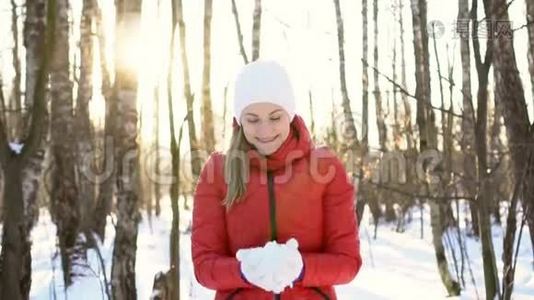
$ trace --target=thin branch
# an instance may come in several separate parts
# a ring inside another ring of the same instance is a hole
[[[8,139],[6,131],[7,128],[5,127],[3,119],[5,120],[5,115],[1,115],[3,116],[0,116],[0,168],[7,163],[8,155],[10,153],[10,149],[8,143]],[[0,79],[0,104],[1,104],[4,109],[5,107],[5,103],[3,95],[2,83]]]
[[[232,0],[232,11],[234,16],[234,20],[235,20],[238,38],[240,49],[241,54],[244,60],[245,65],[246,63],[247,65],[249,61],[244,47],[243,40],[243,35],[242,35],[238,12],[235,0]]]
[[[473,202],[477,200],[473,197],[457,196],[436,196],[426,195],[408,192],[401,189],[389,186],[381,183],[376,183],[365,179],[365,183],[372,185],[378,188],[393,192],[398,194],[412,197],[422,199],[426,199],[440,201],[461,200],[465,200]],[[359,178],[360,180],[363,178],[359,175],[354,175],[355,178]]]
[[[111,297],[111,293],[109,289],[110,283],[107,277],[105,263],[98,243],[98,239],[96,235],[93,231],[86,229],[84,232],[87,241],[90,248],[94,249],[98,257],[98,262],[99,260],[101,270],[103,274],[104,280],[105,291],[107,296],[108,296],[108,299],[112,299]]]
[[[525,28],[530,26],[534,24],[534,20],[533,20],[531,21],[530,21],[523,25],[515,29],[512,29],[512,32],[514,32]]]
[[[362,58],[361,60],[364,64],[365,65],[372,69],[376,72],[383,77],[397,88],[398,88],[400,92],[416,100],[417,101],[419,101],[415,95],[410,94],[406,89],[396,82],[391,79],[388,75],[384,74],[378,70],[378,69],[373,66],[369,65],[369,64],[366,60]],[[423,101],[424,105],[426,105],[431,108],[435,110],[442,111],[449,114],[461,119],[465,118],[462,115],[452,112],[447,109],[444,109],[437,107],[434,106],[429,103]]]

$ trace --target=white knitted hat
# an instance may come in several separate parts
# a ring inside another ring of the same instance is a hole
[[[274,61],[258,60],[244,66],[236,78],[234,92],[234,116],[239,125],[242,112],[248,105],[263,102],[269,102],[281,106],[289,115],[290,123],[295,115],[295,102],[293,88],[289,76],[284,67]]]

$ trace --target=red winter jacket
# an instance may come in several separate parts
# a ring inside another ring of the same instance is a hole
[[[333,285],[348,283],[355,277],[361,265],[357,224],[355,220],[354,189],[341,162],[330,152],[323,148],[314,148],[304,122],[299,116],[295,116],[287,139],[276,152],[264,159],[254,150],[249,150],[250,168],[249,179],[243,201],[233,205],[229,211],[221,204],[227,189],[223,175],[224,157],[220,152],[212,154],[203,169],[195,191],[192,230],[192,255],[195,277],[201,285],[217,291],[215,299],[253,300],[274,299],[292,300],[337,299]],[[297,238],[304,263],[304,273],[302,279],[291,288],[287,288],[279,297],[246,282],[241,275],[239,263],[234,256],[238,249],[262,246],[268,241],[274,239],[282,244],[292,237]]]

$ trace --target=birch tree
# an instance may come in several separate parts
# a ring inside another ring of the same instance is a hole
[[[534,163],[531,158],[533,136],[534,132],[529,119],[523,85],[518,71],[514,48],[514,33],[511,27],[506,1],[498,0],[489,1],[485,0],[484,4],[490,8],[490,15],[492,20],[498,20],[492,31],[493,37],[492,41],[495,87],[495,98],[498,105],[503,105],[503,115],[506,128],[515,180],[521,184],[521,196],[523,208],[529,229],[532,244],[534,247],[534,187],[532,183],[534,179]],[[513,272],[511,268],[505,269],[504,294],[509,296],[513,287]],[[486,285],[491,284],[489,288],[493,294],[485,293],[489,296],[499,295],[498,278],[492,278],[492,282],[487,282]],[[505,263],[506,267],[511,267],[511,256],[509,252],[505,257]],[[525,176],[521,175],[526,172]]]
[[[125,44],[129,34],[135,35],[140,25],[141,13],[141,0],[122,0],[117,3],[117,48],[115,54],[117,63],[115,71],[116,75],[114,85],[118,105],[117,140],[117,215],[116,234],[114,244],[111,277],[113,299],[124,299],[133,300],[137,299],[135,270],[139,214],[138,207],[140,201],[138,191],[138,171],[136,167],[139,148],[136,140],[138,133],[138,114],[136,104],[138,77],[126,63],[120,63],[119,55],[124,55],[120,50],[126,50]]]
[[[252,41],[252,61],[254,61],[258,59],[260,55],[260,49],[261,31],[261,27],[262,5],[262,0],[255,0],[255,3],[253,15]]]
[[[209,153],[213,152],[215,147],[215,142],[214,125],[211,98],[210,80],[211,72],[211,25],[213,0],[204,0],[204,53],[202,83],[202,123],[203,137],[205,145],[205,150]]]
[[[51,99],[51,151],[54,166],[52,176],[51,199],[53,219],[56,224],[60,250],[64,282],[66,286],[72,284],[72,267],[80,250],[76,247],[80,222],[80,213],[78,197],[79,193],[76,181],[76,142],[74,129],[73,102],[73,84],[70,79],[70,68],[69,53],[69,16],[67,0],[57,0],[57,7],[55,12],[57,20],[55,35],[55,50],[52,57],[50,73]]]
[[[56,0],[48,0],[46,4],[47,9],[46,25],[46,43],[42,43],[35,47],[43,51],[42,59],[38,62],[39,66],[36,73],[31,112],[31,122],[25,145],[20,152],[14,151],[9,144],[6,125],[0,118],[0,162],[4,175],[4,218],[2,240],[2,252],[0,258],[2,266],[0,277],[0,294],[2,299],[11,299],[15,300],[28,299],[31,282],[31,244],[29,240],[29,231],[25,223],[25,207],[23,191],[24,174],[22,170],[27,167],[28,159],[36,154],[42,145],[42,141],[45,134],[46,122],[46,88],[48,77],[50,59],[53,52],[55,32],[55,16]]]
[[[421,152],[429,150],[437,150],[437,132],[434,113],[431,107],[430,72],[429,67],[429,54],[427,30],[427,11],[426,0],[411,0],[411,5],[413,26],[414,46],[416,69],[416,78],[417,124],[419,128],[420,138],[419,143]],[[459,295],[460,289],[458,282],[454,281],[448,269],[448,264],[442,240],[443,232],[443,219],[440,213],[440,208],[437,202],[431,200],[429,203],[431,211],[431,223],[433,238],[433,244],[439,271],[442,282],[450,295]],[[435,183],[430,182],[428,178],[426,182],[427,188],[431,194],[435,194]]]

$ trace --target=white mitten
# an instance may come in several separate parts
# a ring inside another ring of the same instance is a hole
[[[302,270],[303,264],[302,258],[298,249],[298,242],[292,238],[284,244],[279,244],[274,241],[269,242],[263,247],[259,247],[239,250],[236,254],[236,258],[241,262],[241,272],[249,282],[265,290],[276,294],[280,293],[288,286],[292,287],[294,281],[300,274]]]
[[[286,243],[281,245],[281,249],[283,252],[282,257],[283,255],[284,260],[280,270],[279,270],[278,274],[283,277],[283,281],[290,287],[293,287],[293,283],[300,275],[302,271],[303,267],[303,260],[301,255],[298,249],[298,242],[295,238],[290,238]]]

